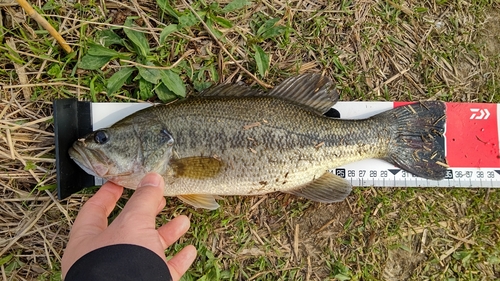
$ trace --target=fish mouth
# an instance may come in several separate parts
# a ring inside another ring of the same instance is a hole
[[[105,177],[109,169],[107,167],[107,161],[105,161],[105,157],[101,154],[95,151],[90,150],[85,148],[85,143],[82,141],[77,141],[68,151],[70,158],[83,170],[89,174],[95,176],[103,178]]]

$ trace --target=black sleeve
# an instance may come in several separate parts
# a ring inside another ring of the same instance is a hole
[[[105,281],[118,280],[122,281],[135,280],[147,280],[154,281],[158,280],[167,281],[171,281],[172,277],[167,266],[162,258],[152,251],[141,246],[126,244],[119,244],[100,248],[88,253],[76,261],[70,268],[65,278],[65,281],[81,281],[86,280]]]

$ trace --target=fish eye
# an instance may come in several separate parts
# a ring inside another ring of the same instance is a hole
[[[99,131],[95,132],[94,137],[94,141],[99,144],[105,144],[109,139],[106,133],[107,132],[100,130],[102,131]]]

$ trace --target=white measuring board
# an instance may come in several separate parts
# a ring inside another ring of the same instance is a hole
[[[446,103],[446,119],[445,142],[447,163],[450,167],[447,172],[445,179],[438,181],[424,179],[413,175],[382,160],[370,159],[348,164],[341,167],[332,167],[331,172],[351,182],[353,186],[400,187],[431,187],[500,188],[500,179],[499,120],[498,110],[499,104],[477,103]],[[94,130],[110,126],[121,119],[134,112],[152,105],[148,103],[92,103],[92,121]],[[406,102],[339,102],[333,107],[340,112],[341,119],[363,119],[401,105],[409,104]],[[96,178],[96,185],[100,182]]]

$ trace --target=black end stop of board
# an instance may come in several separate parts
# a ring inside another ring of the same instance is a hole
[[[58,199],[61,200],[86,187],[94,186],[94,176],[88,174],[84,171],[69,157],[68,150],[72,146],[73,142],[91,132],[92,132],[91,103],[87,102],[77,101],[77,99],[58,99],[53,102],[53,108],[55,135],[56,161],[57,177],[57,185]]]

